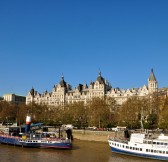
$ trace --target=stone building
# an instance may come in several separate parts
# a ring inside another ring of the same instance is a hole
[[[103,78],[100,71],[95,83],[91,81],[89,85],[85,84],[79,84],[76,88],[72,89],[71,85],[70,85],[65,81],[63,75],[59,84],[54,85],[51,92],[46,91],[43,93],[39,93],[33,88],[31,89],[26,98],[26,104],[28,104],[32,102],[34,102],[38,104],[44,104],[52,106],[64,105],[64,104],[77,102],[82,100],[85,104],[94,97],[103,97],[107,96],[112,97],[116,100],[117,104],[120,105],[128,99],[128,97],[135,96],[146,96],[154,92],[158,91],[158,84],[152,68],[150,75],[148,79],[148,85],[146,85],[142,86],[144,87],[127,89],[113,88],[108,81]]]

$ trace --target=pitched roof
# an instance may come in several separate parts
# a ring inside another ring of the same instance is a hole
[[[149,81],[156,81],[156,78],[154,74],[153,69],[151,69],[150,78],[149,76]]]

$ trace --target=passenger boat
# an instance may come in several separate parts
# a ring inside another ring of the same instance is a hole
[[[109,137],[109,140],[108,140],[111,151],[117,153],[130,155],[135,156],[146,158],[156,159],[161,160],[168,160],[168,136],[166,136],[163,134],[157,135],[159,136],[154,136],[154,134],[151,134],[146,132],[140,133],[132,133],[130,138],[123,138]],[[125,133],[125,135],[129,134],[127,133]],[[128,136],[124,136],[127,137],[129,137]]]
[[[61,137],[60,130],[56,132],[39,132],[31,131],[30,127],[31,123],[31,117],[29,116],[26,117],[26,121],[25,132],[23,133],[22,134],[19,127],[10,127],[3,129],[6,131],[1,131],[0,136],[0,143],[4,144],[20,146],[24,147],[39,148],[47,148],[66,149],[71,149],[72,147],[72,132],[71,128],[66,128],[67,137]]]

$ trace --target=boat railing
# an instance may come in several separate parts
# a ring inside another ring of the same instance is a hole
[[[49,137],[51,138],[45,137],[43,138],[20,138],[25,141],[30,140],[36,140],[49,141],[51,142],[52,140],[53,142],[55,141],[66,142],[64,143],[68,142],[72,142],[68,139],[64,138],[56,138],[58,137],[53,138]]]
[[[0,133],[1,138],[2,137],[11,138],[16,138],[17,139],[21,137],[15,136],[14,136],[11,134],[4,133]]]
[[[110,135],[108,139],[116,142],[128,144],[128,139],[126,138],[122,138],[118,137],[120,138],[116,137],[110,137]]]
[[[54,141],[65,141],[67,139],[63,138],[59,138],[55,137],[56,138],[42,138],[43,140]]]

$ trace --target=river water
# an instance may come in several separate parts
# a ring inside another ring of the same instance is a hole
[[[72,150],[65,150],[45,149],[29,148],[25,148],[0,144],[0,162],[155,162],[158,160],[152,160],[129,156],[112,153],[111,152],[108,143],[94,142],[75,140],[74,141],[74,145]]]

